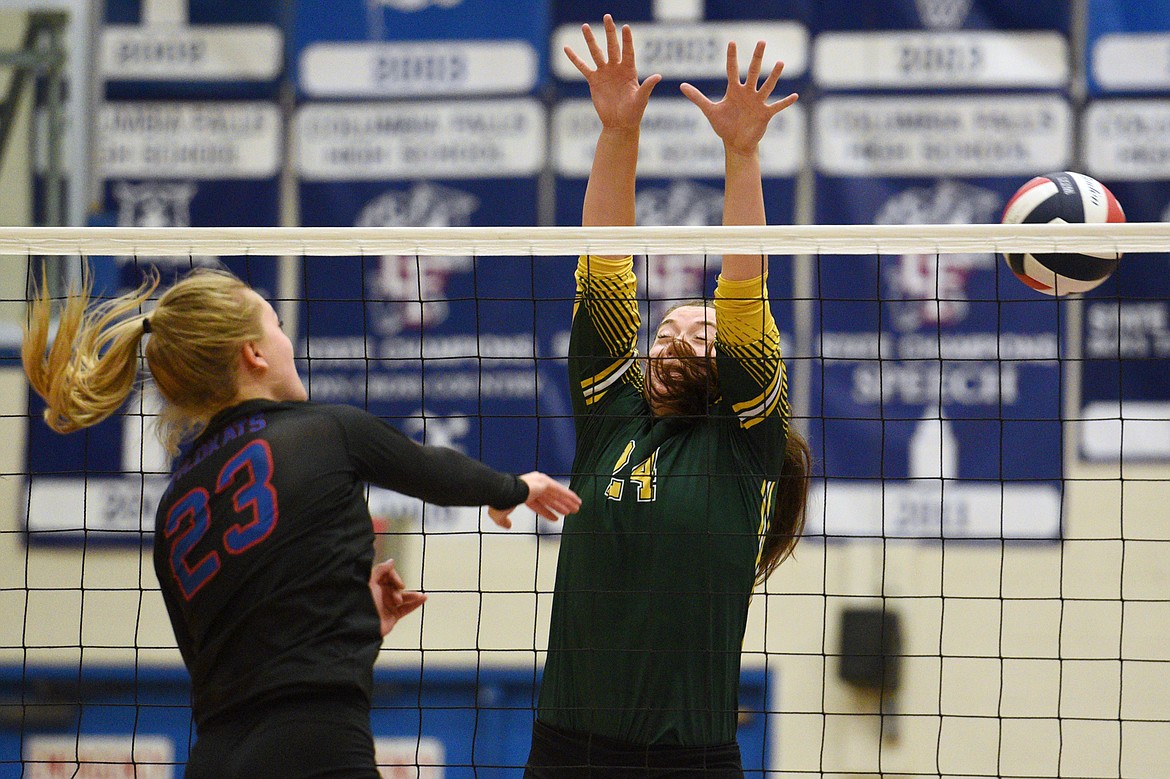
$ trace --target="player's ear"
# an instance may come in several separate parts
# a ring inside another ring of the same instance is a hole
[[[253,341],[247,341],[240,348],[240,368],[252,371],[265,370],[268,368],[268,363],[257,342]]]

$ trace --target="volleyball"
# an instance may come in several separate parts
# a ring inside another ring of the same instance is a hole
[[[1035,177],[1020,187],[1008,202],[1001,220],[1003,224],[1048,223],[1118,223],[1126,221],[1123,210],[1114,196],[1103,184],[1091,177],[1080,173],[1065,171]],[[1015,275],[1028,286],[1043,293],[1056,296],[1087,292],[1104,282],[1116,268],[1121,257],[1119,252],[1108,251],[1097,253],[1066,252],[1049,254],[1005,253],[1003,257]]]

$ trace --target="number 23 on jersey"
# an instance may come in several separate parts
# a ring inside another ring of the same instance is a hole
[[[273,472],[272,452],[266,440],[257,439],[245,446],[224,465],[216,479],[215,494],[223,493],[236,482],[238,474],[245,474],[242,482],[232,495],[232,508],[241,520],[230,525],[222,534],[222,549],[232,555],[242,554],[267,538],[276,526],[279,514],[276,490],[271,483]],[[192,489],[179,498],[169,511],[164,528],[164,536],[170,540],[169,560],[172,572],[184,596],[188,601],[220,571],[221,563],[219,551],[214,549],[195,561],[190,559],[194,550],[211,528],[210,497],[208,490],[201,486]]]

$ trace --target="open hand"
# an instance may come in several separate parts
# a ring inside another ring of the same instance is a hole
[[[519,476],[528,486],[530,492],[524,504],[538,515],[550,521],[556,521],[563,515],[574,513],[580,508],[581,500],[576,493],[544,474],[536,471]],[[502,528],[512,528],[510,516],[515,507],[505,509],[488,508],[488,513],[493,522]]]
[[[636,66],[632,32],[628,25],[622,26],[620,46],[616,26],[611,16],[606,14],[603,21],[606,37],[607,51],[603,52],[588,24],[582,26],[584,38],[596,68],[590,68],[588,64],[568,46],[563,49],[568,58],[587,80],[595,109],[604,127],[610,129],[638,129],[653,87],[661,80],[660,74],[651,75],[639,85]]]
[[[756,45],[745,82],[740,84],[736,43],[730,42],[727,49],[727,63],[728,85],[723,99],[716,103],[708,99],[695,87],[687,82],[681,85],[682,93],[700,108],[729,151],[753,154],[771,119],[778,113],[796,102],[798,95],[793,93],[773,104],[767,103],[781,75],[784,66],[782,62],[776,62],[764,83],[757,88],[765,46],[761,40]]]

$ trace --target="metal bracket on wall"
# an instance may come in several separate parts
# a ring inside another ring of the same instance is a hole
[[[0,166],[6,159],[16,115],[24,95],[31,90],[39,90],[37,104],[45,110],[44,202],[45,206],[43,223],[47,226],[63,226],[64,182],[62,159],[62,140],[65,132],[64,111],[64,73],[67,57],[63,40],[68,26],[68,14],[61,12],[34,12],[29,14],[24,37],[18,50],[0,51],[0,67],[14,70],[7,93],[0,102]]]

